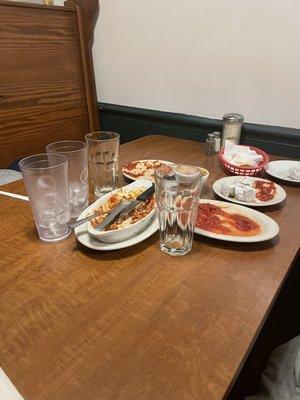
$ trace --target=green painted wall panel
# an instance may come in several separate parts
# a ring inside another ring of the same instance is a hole
[[[215,131],[222,131],[222,120],[212,119],[181,114],[142,109],[105,103],[99,103],[99,111],[102,129],[115,131],[121,133],[121,142],[124,143],[147,135],[158,134],[189,139],[204,142],[207,133]],[[300,158],[300,129],[288,128],[264,125],[244,123],[242,133],[241,143],[259,147],[271,154],[276,154],[287,157]]]

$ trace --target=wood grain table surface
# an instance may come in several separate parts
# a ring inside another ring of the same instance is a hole
[[[281,184],[288,194],[285,203],[266,211],[280,226],[279,238],[260,244],[236,244],[195,236],[192,252],[184,257],[170,257],[160,251],[157,233],[136,246],[112,252],[99,252],[87,249],[78,243],[73,235],[66,240],[55,244],[43,243],[38,239],[28,202],[0,196],[1,222],[0,245],[0,335],[0,365],[26,400],[220,400],[225,398],[250,350],[299,250],[300,224],[299,206],[300,188]],[[136,159],[155,158],[204,166],[211,172],[203,192],[202,198],[213,198],[212,183],[224,175],[217,156],[203,156],[203,143],[155,135],[148,136],[121,146],[121,164]],[[0,189],[25,194],[22,180],[2,187]]]

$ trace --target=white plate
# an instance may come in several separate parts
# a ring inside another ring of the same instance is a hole
[[[156,206],[154,206],[152,210],[145,217],[134,223],[122,229],[114,230],[103,231],[99,231],[92,226],[91,222],[88,222],[88,228],[89,234],[95,237],[99,240],[103,242],[110,243],[114,243],[118,242],[123,241],[130,237],[135,236],[147,226],[152,218],[156,212]],[[114,194],[122,190],[125,193],[136,188],[142,189],[140,188],[148,189],[152,185],[150,181],[145,179],[141,179],[120,188],[112,191],[108,193],[101,197],[88,207],[89,214],[95,213],[96,209],[108,201],[109,198]]]
[[[288,172],[289,168],[293,167],[294,166],[300,167],[300,161],[284,160],[276,160],[278,161],[273,161],[268,164],[265,168],[266,172],[270,175],[276,178],[278,178],[284,180],[288,182],[296,183],[300,183],[300,180],[293,180],[287,177]]]
[[[146,179],[151,181],[154,182],[154,176],[152,175],[143,175],[137,178],[134,177],[125,172],[124,169],[129,163],[127,163],[122,167],[122,171],[123,175],[129,179],[134,181],[142,179]],[[150,162],[156,161],[160,162],[166,165],[171,165],[175,164],[169,161],[156,159],[148,159],[146,160],[135,160],[130,162],[145,162],[152,161]]]
[[[116,250],[129,247],[139,243],[145,240],[152,235],[157,231],[159,227],[157,217],[147,226],[147,228],[136,236],[122,242],[114,243],[105,243],[101,242],[89,235],[87,228],[87,224],[83,224],[75,229],[75,235],[79,242],[85,246],[89,248],[94,250],[105,251]]]
[[[227,241],[248,243],[265,241],[270,239],[276,236],[279,232],[279,227],[277,223],[272,219],[264,214],[253,209],[239,205],[229,203],[215,200],[205,199],[201,199],[199,203],[209,203],[217,206],[226,207],[227,210],[231,212],[235,212],[243,215],[251,219],[261,225],[262,231],[259,235],[246,237],[244,236],[234,236],[228,235],[218,234],[211,232],[195,227],[195,233],[212,238]]]
[[[226,182],[230,184],[235,182],[246,177],[242,176],[231,176],[229,177],[222,178],[213,183],[213,188],[214,192],[220,197],[234,203],[240,204],[248,206],[256,206],[254,207],[268,206],[280,203],[286,198],[286,193],[282,187],[274,183],[276,190],[276,194],[272,200],[268,201],[261,201],[257,199],[253,202],[249,202],[238,200],[237,199],[225,196],[221,191],[222,184]],[[247,177],[247,179],[254,181],[255,180],[266,181],[268,180],[260,178],[252,177]]]

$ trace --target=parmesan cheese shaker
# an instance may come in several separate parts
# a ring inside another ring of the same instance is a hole
[[[229,140],[235,144],[239,144],[242,126],[244,119],[243,115],[236,113],[230,113],[223,116],[223,123],[222,142],[222,146],[226,145],[225,144],[225,140]]]

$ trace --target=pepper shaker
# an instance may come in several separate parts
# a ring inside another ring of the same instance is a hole
[[[235,144],[239,144],[242,126],[243,120],[244,122],[244,118],[241,114],[235,113],[230,113],[223,116],[223,123],[222,142],[222,146],[226,145],[225,144],[225,140],[229,140]]]
[[[214,155],[215,153],[215,137],[214,133],[209,133],[205,142],[205,154],[209,156]]]

